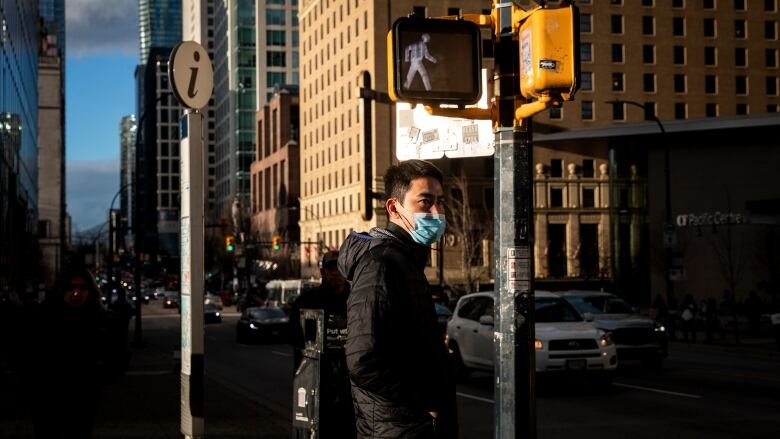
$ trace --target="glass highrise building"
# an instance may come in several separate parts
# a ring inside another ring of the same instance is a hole
[[[60,57],[64,60],[65,56],[65,34],[65,0],[39,0],[39,15],[47,22],[56,24],[57,46],[59,50]]]
[[[0,288],[7,286],[24,291],[38,265],[33,256],[38,243],[36,235],[38,194],[37,182],[38,170],[38,63],[39,43],[37,2],[9,0],[0,0],[0,83]]]
[[[181,41],[182,23],[182,0],[139,0],[140,64],[145,64],[151,48],[172,48]]]

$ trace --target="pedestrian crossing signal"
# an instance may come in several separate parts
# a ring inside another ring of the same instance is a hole
[[[479,27],[470,21],[420,18],[412,16],[399,18],[394,23],[387,37],[388,51],[388,89],[391,100],[432,105],[446,104],[465,105],[477,103],[481,95],[481,39]]]

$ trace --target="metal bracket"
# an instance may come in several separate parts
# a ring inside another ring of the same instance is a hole
[[[393,102],[387,93],[379,91],[364,87],[359,87],[359,98],[364,99],[373,100],[379,103],[388,104],[392,104]]]

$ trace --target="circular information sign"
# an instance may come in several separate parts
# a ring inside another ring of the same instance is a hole
[[[206,106],[212,94],[213,88],[213,68],[207,52],[201,45],[193,41],[185,41],[178,44],[171,53],[169,64],[169,76],[174,94],[183,106],[192,109],[200,109]]]

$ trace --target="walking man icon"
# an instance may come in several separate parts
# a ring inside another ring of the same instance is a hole
[[[434,64],[438,62],[428,51],[427,45],[430,41],[430,34],[424,33],[419,42],[408,45],[405,49],[405,62],[411,63],[410,67],[407,74],[404,88],[409,89],[416,75],[419,73],[426,91],[430,91],[431,87],[430,80],[426,69],[422,61],[426,59]]]

